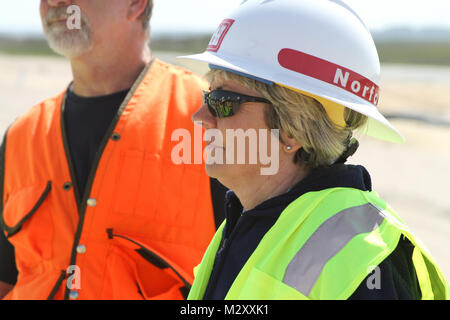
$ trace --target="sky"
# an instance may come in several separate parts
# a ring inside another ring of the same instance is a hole
[[[438,27],[450,29],[450,0],[345,0],[362,18],[371,30],[380,30],[392,27],[404,26],[416,29],[427,27]],[[227,13],[237,6],[243,0],[154,0],[155,4],[154,12],[151,24],[154,33],[181,32],[185,31],[194,32],[212,33],[225,17]],[[0,0],[0,33],[31,34],[42,34],[38,10],[40,0]]]

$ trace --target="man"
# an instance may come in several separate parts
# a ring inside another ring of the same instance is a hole
[[[187,293],[193,280],[192,268],[199,263],[205,249],[221,219],[224,188],[204,175],[202,165],[175,165],[171,160],[171,132],[182,127],[193,132],[190,117],[201,103],[202,80],[189,72],[153,59],[148,45],[149,25],[153,4],[153,0],[41,0],[40,12],[46,37],[51,48],[70,60],[74,80],[65,92],[34,107],[12,124],[5,135],[0,154],[0,189],[2,196],[0,221],[6,238],[0,239],[0,297],[11,299],[182,299]],[[213,213],[213,201],[216,214],[216,222]]]

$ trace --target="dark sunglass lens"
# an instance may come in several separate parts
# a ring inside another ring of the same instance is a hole
[[[220,90],[215,90],[209,93],[209,104],[216,110],[217,117],[222,118],[229,117],[234,114],[234,108],[235,98],[231,92],[224,91]]]
[[[204,101],[208,106],[210,112],[213,116],[221,118],[229,117],[235,114],[240,104],[247,102],[258,102],[271,103],[267,100],[262,98],[249,96],[233,92],[221,90],[214,90],[210,92],[204,92]]]
[[[211,100],[210,95],[212,93],[205,91],[203,91],[203,104],[206,104],[208,108],[208,109],[212,116],[217,117],[217,115],[216,110],[215,110]]]
[[[215,117],[217,117],[217,113],[213,106],[212,105],[208,103],[207,106],[208,104],[208,109],[212,116],[213,115]]]
[[[221,117],[228,117],[233,115],[233,101],[229,100],[221,102],[220,102],[218,107],[220,111]]]

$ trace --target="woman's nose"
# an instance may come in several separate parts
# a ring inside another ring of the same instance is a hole
[[[216,118],[209,112],[208,107],[205,103],[193,114],[192,119],[193,122],[202,126],[203,128],[208,129],[215,128],[217,125]]]

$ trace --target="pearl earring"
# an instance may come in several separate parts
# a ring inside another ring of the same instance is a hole
[[[293,148],[292,147],[288,145],[287,147],[286,145],[286,150],[289,151]]]

